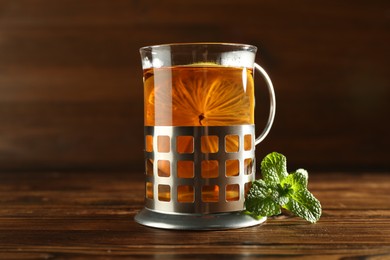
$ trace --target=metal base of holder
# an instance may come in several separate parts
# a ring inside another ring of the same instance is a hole
[[[254,226],[265,222],[266,217],[259,219],[255,219],[252,217],[244,214],[240,212],[220,213],[206,214],[202,215],[198,214],[167,214],[154,211],[145,208],[138,213],[135,217],[135,221],[143,225],[156,228],[182,230],[219,230],[234,229]]]

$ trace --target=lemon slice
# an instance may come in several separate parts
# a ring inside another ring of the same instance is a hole
[[[227,67],[207,64],[209,65],[184,66],[154,69],[153,73],[149,77],[145,77],[145,124],[153,126],[157,125],[174,126],[222,126],[248,124],[254,124],[254,95],[252,70],[248,69]]]

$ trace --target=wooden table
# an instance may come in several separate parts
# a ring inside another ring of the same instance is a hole
[[[87,258],[98,259],[231,259],[361,259],[390,259],[390,173],[310,173],[309,188],[323,204],[323,216],[317,224],[310,224],[291,215],[284,215],[268,219],[266,223],[255,227],[224,231],[169,231],[144,227],[134,222],[133,217],[143,206],[143,176],[141,172],[0,172],[0,259],[83,259]]]

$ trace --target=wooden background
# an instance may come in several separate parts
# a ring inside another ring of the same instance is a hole
[[[138,49],[144,45],[177,42],[214,41],[248,43],[259,47],[257,60],[268,72],[274,83],[277,96],[277,112],[275,124],[269,136],[257,149],[258,159],[272,151],[278,151],[288,156],[290,168],[299,167],[317,171],[364,170],[388,171],[390,167],[390,94],[389,55],[390,6],[389,1],[348,0],[344,1],[274,1],[252,0],[229,1],[223,0],[146,0],[0,0],[0,171],[45,170],[122,170],[143,168],[143,101],[142,74]],[[266,120],[268,103],[264,85],[258,76],[256,121],[259,133]]]

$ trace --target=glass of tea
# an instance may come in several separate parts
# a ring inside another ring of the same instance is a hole
[[[264,222],[265,218],[256,220],[242,213],[246,194],[255,176],[255,146],[265,138],[271,128],[275,114],[275,96],[272,83],[268,75],[255,61],[257,47],[251,45],[226,43],[185,43],[181,44],[167,44],[144,47],[140,49],[143,71],[144,93],[145,186],[145,208],[136,215],[135,220],[143,225],[160,228],[201,230],[238,228],[256,225]],[[268,121],[262,133],[256,138],[254,116],[255,98],[254,73],[256,69],[265,80],[270,98],[270,107]]]

